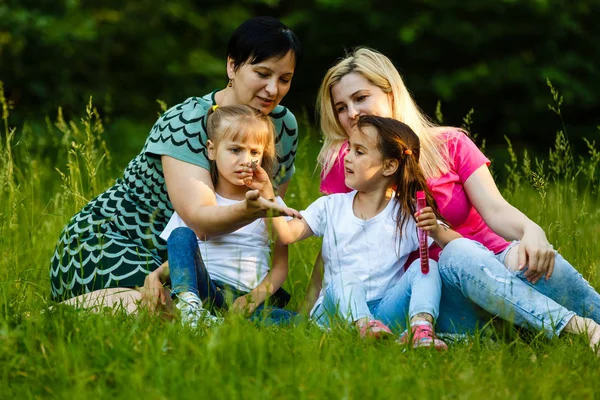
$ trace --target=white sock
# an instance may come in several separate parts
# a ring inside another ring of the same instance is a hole
[[[411,322],[410,326],[412,327],[414,326],[425,325],[432,326],[432,325],[429,321],[425,320],[416,320],[412,322]]]

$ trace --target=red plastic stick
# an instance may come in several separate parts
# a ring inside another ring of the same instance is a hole
[[[423,274],[428,274],[429,270],[429,260],[428,253],[427,232],[419,228],[418,233],[420,255],[421,265],[421,270]],[[426,205],[426,197],[424,191],[417,191],[416,195],[417,199],[417,211],[420,212]]]

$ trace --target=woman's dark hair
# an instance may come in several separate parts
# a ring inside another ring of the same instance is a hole
[[[365,127],[371,126],[378,132],[377,146],[384,160],[394,159],[398,161],[398,168],[394,175],[395,198],[399,205],[397,216],[397,233],[401,234],[404,226],[416,211],[416,192],[420,190],[425,192],[427,205],[431,207],[438,219],[445,222],[440,213],[436,203],[427,185],[425,176],[419,164],[420,150],[420,140],[414,131],[407,125],[395,119],[369,115],[359,117],[358,128],[362,133]]]
[[[300,42],[296,35],[285,25],[276,18],[265,16],[250,19],[241,24],[234,32],[230,38],[227,49],[227,56],[232,59],[236,70],[245,63],[256,64],[273,57],[279,58],[283,57],[291,51],[294,55],[295,63],[295,67],[299,64],[302,57],[302,50]]]

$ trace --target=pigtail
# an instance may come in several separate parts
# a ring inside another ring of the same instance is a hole
[[[267,124],[269,133],[268,132],[268,137],[274,140],[266,140],[265,147],[262,159],[261,166],[266,172],[270,178],[275,191],[276,190],[275,186],[274,179],[275,168],[277,164],[277,157],[274,138],[276,137],[276,130],[274,125],[270,117],[259,113],[262,120]]]
[[[217,131],[220,124],[220,119],[218,114],[214,115],[217,110],[218,110],[219,106],[215,104],[209,108],[207,113],[206,120],[206,131],[208,139],[214,143],[216,139],[217,135]],[[218,178],[218,171],[216,161],[208,159],[209,164],[211,180],[214,186],[216,186]]]
[[[399,158],[398,169],[395,174],[395,199],[398,203],[397,218],[396,216],[398,234],[401,233],[408,222],[409,218],[413,218],[416,208],[415,196],[417,191],[422,190],[426,187],[423,174],[418,164],[419,152],[418,146],[413,146],[414,150],[407,147],[405,141],[398,141],[394,144],[398,148]]]

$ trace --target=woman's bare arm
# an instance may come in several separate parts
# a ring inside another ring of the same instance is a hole
[[[204,239],[217,235],[234,231],[258,218],[266,216],[269,209],[285,215],[293,215],[288,208],[260,197],[257,190],[248,192],[246,201],[227,206],[217,206],[216,198],[209,171],[201,167],[166,156],[161,157],[168,194],[174,208],[187,225],[193,230],[199,238]]]
[[[554,250],[548,241],[542,228],[532,221],[520,211],[505,200],[499,191],[488,169],[485,165],[475,171],[465,182],[464,187],[470,201],[489,227],[496,233],[508,240],[520,240],[519,251],[519,269],[529,266],[525,275],[531,282],[535,283],[542,277],[550,278],[554,268]]]

